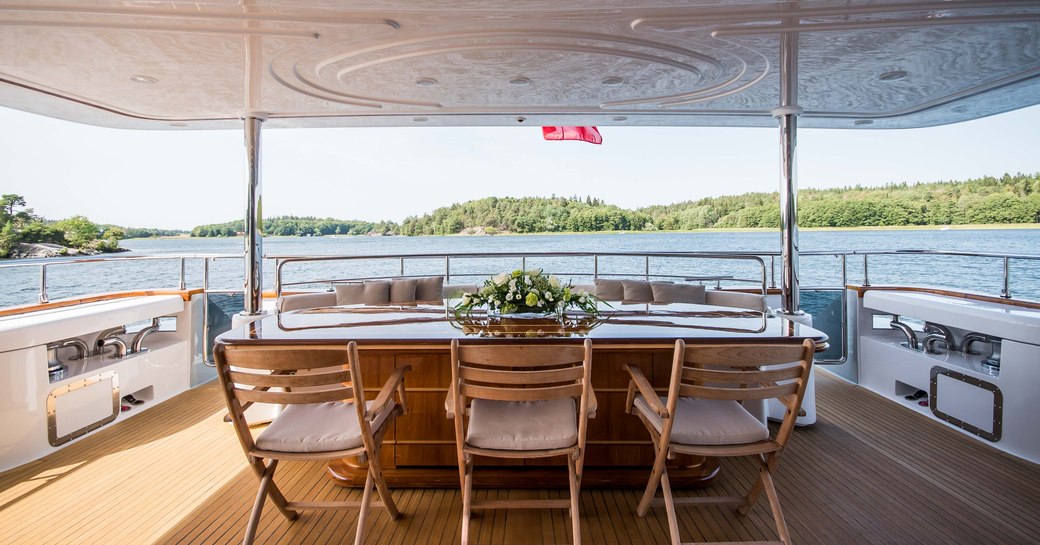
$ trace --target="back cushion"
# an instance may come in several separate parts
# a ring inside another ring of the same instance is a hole
[[[648,303],[654,301],[654,295],[653,290],[649,282],[633,280],[622,280],[623,288],[623,302],[628,303]]]
[[[678,284],[659,282],[652,282],[651,285],[653,296],[653,302],[659,304],[680,303],[705,304],[705,285],[683,284]]]
[[[343,305],[362,304],[369,305],[377,305],[389,303],[389,295],[390,281],[377,281],[375,282],[368,282],[361,284],[341,284],[336,286],[336,305]]]
[[[443,282],[444,278],[441,275],[436,277],[429,277],[416,279],[416,290],[415,299],[419,301],[441,301],[443,298]]]
[[[310,308],[332,306],[336,304],[336,293],[320,292],[322,293],[311,293],[288,295],[281,297],[278,302],[278,310],[281,312]]]
[[[389,299],[390,303],[412,303],[416,301],[417,281],[414,279],[395,279],[390,282]]]
[[[624,299],[624,288],[621,280],[596,279],[595,284],[595,295],[601,299],[607,301],[620,301]]]

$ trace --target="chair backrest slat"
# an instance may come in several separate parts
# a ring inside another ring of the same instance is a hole
[[[305,369],[316,369],[348,365],[348,350],[344,347],[325,349],[306,349],[283,347],[251,347],[225,351],[229,365],[241,368],[286,371],[293,371]]]
[[[715,367],[750,367],[765,366],[793,362],[803,359],[804,349],[801,343],[764,343],[762,344],[723,345],[704,345],[688,346],[684,356],[684,363],[692,365],[705,365]]]
[[[343,401],[353,401],[353,395],[348,387],[347,389],[296,392],[270,391],[243,389],[236,389],[235,396],[243,402],[249,402],[279,404],[308,404]]]
[[[559,369],[541,369],[537,370],[488,368],[481,368],[459,365],[460,378],[466,382],[494,383],[515,385],[520,384],[530,385],[559,383],[564,382],[572,382],[581,379],[583,372],[582,367],[576,366]]]
[[[253,372],[249,373],[234,371],[228,373],[231,381],[239,385],[288,388],[320,386],[339,384],[350,387],[351,375],[348,369],[338,370],[338,371],[304,374],[282,374],[285,372],[275,372],[270,374]]]
[[[755,369],[741,370],[729,370],[696,368],[683,366],[682,377],[683,382],[696,381],[711,383],[732,384],[759,383],[793,379],[798,378],[802,373],[802,367],[796,364],[781,368],[760,370]]]
[[[725,387],[684,384],[679,385],[679,397],[693,397],[702,399],[733,400],[741,401],[746,400],[772,399],[796,393],[799,387],[797,381],[785,384],[762,387],[727,388]]]
[[[559,386],[532,388],[508,388],[477,385],[463,382],[460,387],[461,395],[467,398],[475,398],[499,401],[533,401],[548,400],[569,397],[578,397],[582,395],[583,388],[582,384],[572,384]]]
[[[459,345],[457,351],[459,364],[475,364],[484,366],[511,367],[521,366],[528,367],[545,367],[581,363],[584,357],[584,350],[582,346],[564,345],[515,345],[503,346],[481,345]]]
[[[221,346],[219,351],[218,370],[229,385],[229,393],[243,403],[311,404],[332,401],[352,401],[358,391],[360,376],[350,368],[349,347],[310,348],[276,347],[247,347],[230,349]],[[278,388],[286,391],[267,391],[272,388]],[[233,367],[246,370],[232,370]]]

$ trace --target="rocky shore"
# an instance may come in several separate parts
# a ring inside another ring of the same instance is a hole
[[[89,248],[81,249],[46,243],[18,243],[12,249],[9,257],[13,259],[20,258],[48,258],[68,256],[87,255],[95,255],[103,253],[111,253]],[[130,251],[124,248],[117,248],[117,252]]]

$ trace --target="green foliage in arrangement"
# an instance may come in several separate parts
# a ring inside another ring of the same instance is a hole
[[[474,309],[485,308],[489,311],[505,314],[516,313],[532,313],[550,315],[562,313],[570,308],[576,308],[588,314],[597,315],[600,299],[580,289],[575,289],[571,283],[564,284],[554,275],[547,275],[540,269],[524,271],[518,270],[501,273],[486,281],[483,287],[475,293],[465,293],[459,303],[453,309],[456,317],[470,314]]]

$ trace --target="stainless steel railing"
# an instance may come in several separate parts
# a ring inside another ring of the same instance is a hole
[[[587,269],[579,270],[555,270],[551,272],[560,276],[590,277],[596,279],[604,276],[627,277],[641,276],[646,279],[679,279],[691,282],[714,282],[719,289],[722,282],[757,284],[763,295],[767,293],[767,270],[764,258],[752,254],[719,252],[703,253],[697,252],[559,252],[513,253],[489,253],[415,254],[380,256],[266,256],[275,261],[275,294],[280,297],[285,287],[327,284],[331,287],[334,283],[388,278],[392,276],[402,277],[430,275],[405,275],[406,262],[424,260],[444,260],[443,274],[447,283],[453,277],[486,278],[502,271],[499,269],[452,273],[452,262],[462,260],[518,260],[520,269],[527,269],[528,258],[560,258],[592,261],[584,263]],[[373,275],[329,278],[313,278],[289,282],[285,280],[285,267],[294,264],[324,262],[355,262],[394,259],[399,262],[395,275]],[[651,262],[653,258],[732,260],[748,261],[757,265],[760,272],[757,278],[741,278],[730,275],[691,275],[651,273]],[[600,270],[600,259],[605,257],[642,258],[642,269],[606,273]]]
[[[275,291],[279,296],[286,287],[325,284],[330,288],[336,283],[405,275],[408,262],[426,260],[442,260],[444,279],[486,277],[502,271],[452,268],[465,261],[512,260],[525,270],[532,259],[561,258],[575,260],[579,263],[575,270],[553,270],[557,275],[596,278],[609,277],[642,277],[647,280],[664,279],[714,284],[715,289],[721,289],[724,284],[754,284],[765,294],[769,288],[776,288],[776,262],[779,252],[524,252],[518,253],[474,253],[341,256],[332,255],[310,256],[265,256],[275,263]],[[802,291],[833,291],[839,294],[841,307],[840,324],[843,339],[847,339],[847,292],[849,259],[862,256],[863,265],[862,285],[871,286],[870,260],[882,256],[944,256],[1001,260],[1002,268],[999,297],[1012,300],[1012,261],[1040,262],[1040,255],[928,250],[850,250],[801,252],[802,256],[833,256],[840,261],[840,282],[836,285],[827,281],[817,286],[802,284]],[[202,260],[201,285],[203,293],[203,360],[208,364],[210,321],[208,299],[210,293],[237,293],[241,290],[211,289],[210,263],[219,259],[243,259],[242,254],[171,254],[167,255],[94,257],[0,264],[0,273],[3,269],[38,267],[38,301],[47,304],[49,283],[48,272],[51,268],[95,263],[117,264],[130,262],[174,260],[178,262],[177,287],[186,290],[188,261]],[[397,260],[396,275],[380,274],[367,276],[327,277],[287,281],[284,275],[287,267],[316,262],[343,262],[358,263],[375,260]],[[652,264],[659,259],[693,259],[743,260],[756,265],[759,273],[753,278],[714,274],[672,274],[653,271]],[[601,259],[618,257],[636,259],[637,264],[626,270],[604,270]],[[822,361],[824,363],[841,363],[847,359],[847,342],[842,342],[841,358]]]

